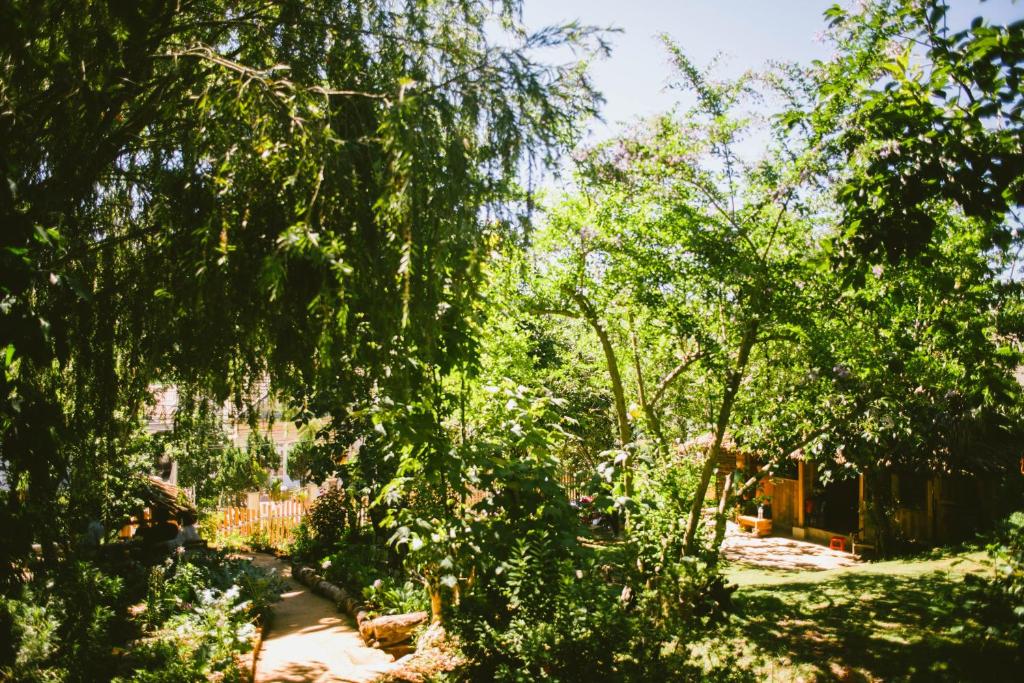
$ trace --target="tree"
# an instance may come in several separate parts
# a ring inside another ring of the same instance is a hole
[[[790,112],[789,123],[808,126],[817,136],[820,147],[831,151],[848,250],[866,256],[886,255],[890,261],[922,253],[950,206],[986,225],[983,248],[1009,249],[1019,244],[1024,181],[1024,21],[1004,26],[990,25],[980,16],[960,30],[949,29],[947,1],[877,0],[851,12],[836,5],[826,12],[838,57],[822,64],[813,77],[814,109]]]
[[[315,415],[343,416],[386,397],[398,404],[423,395],[443,409],[433,381],[473,353],[468,312],[477,293],[483,234],[514,224],[520,164],[544,164],[572,135],[578,115],[592,110],[595,99],[580,65],[548,66],[532,57],[543,47],[603,48],[592,30],[571,23],[527,35],[518,22],[518,3],[361,1],[357,2],[147,2],[124,8],[84,1],[6,3],[0,16],[2,172],[0,199],[2,278],[0,441],[5,477],[17,495],[3,495],[3,525],[20,531],[3,552],[24,556],[35,537],[47,548],[62,535],[51,512],[60,496],[74,495],[66,476],[88,476],[116,456],[114,445],[138,423],[151,381],[173,382],[197,394],[244,403],[252,385],[268,377],[299,410],[300,421]]]
[[[670,382],[687,371],[696,372],[688,386],[696,404],[692,425],[711,430],[711,437],[686,530],[685,552],[694,553],[701,509],[727,432],[736,426],[734,412],[749,374],[755,347],[771,356],[786,352],[786,346],[801,341],[800,327],[815,276],[814,260],[819,248],[810,226],[804,172],[783,139],[757,163],[747,163],[734,152],[735,143],[751,123],[738,111],[752,84],[749,78],[718,84],[695,68],[678,47],[667,41],[683,86],[696,94],[697,105],[683,117],[663,116],[637,132],[594,150],[583,166],[584,192],[593,211],[586,218],[595,225],[609,256],[604,274],[609,289],[631,294],[633,306],[668,329],[687,354],[664,378]],[[723,530],[724,502],[718,517]]]

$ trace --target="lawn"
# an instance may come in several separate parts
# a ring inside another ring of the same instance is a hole
[[[1008,642],[979,637],[984,630],[975,620],[964,579],[967,574],[990,574],[983,552],[965,553],[937,553],[927,557],[865,564],[853,567],[816,572],[780,571],[733,565],[725,573],[739,588],[735,594],[736,614],[714,637],[695,647],[711,666],[737,657],[741,668],[751,672],[756,680],[779,681],[849,680],[854,681],[1020,681],[1020,656]]]

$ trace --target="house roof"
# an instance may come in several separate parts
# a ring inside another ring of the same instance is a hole
[[[172,517],[182,512],[192,510],[192,506],[180,502],[179,488],[170,484],[155,476],[150,475],[146,479],[142,494],[145,504],[152,509],[163,509]]]

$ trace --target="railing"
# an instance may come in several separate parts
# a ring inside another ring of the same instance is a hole
[[[238,535],[244,538],[258,534],[266,534],[268,541],[272,544],[287,539],[298,525],[308,510],[306,502],[295,500],[276,502],[262,501],[255,507],[232,507],[220,508],[216,517],[216,534],[222,536]]]

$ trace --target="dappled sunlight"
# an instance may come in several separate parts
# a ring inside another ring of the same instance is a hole
[[[764,587],[750,586],[736,594],[739,616],[720,634],[746,644],[758,665],[768,672],[785,660],[790,663],[783,668],[795,677],[849,680],[907,680],[916,681],[1013,680],[1013,651],[996,643],[981,653],[976,643],[964,641],[957,627],[973,618],[961,606],[963,589],[961,578],[938,572],[914,576],[897,576],[851,571],[822,582],[776,584]],[[773,680],[793,680],[784,675]],[[985,657],[979,669],[979,656]]]
[[[726,538],[722,545],[722,556],[728,561],[760,567],[787,570],[825,570],[853,566],[860,563],[859,559],[852,554],[830,549],[817,544],[790,538],[776,536],[760,537],[740,531],[738,526],[730,522],[728,528]]]
[[[350,621],[341,615],[331,602],[299,587],[284,564],[274,558],[263,556],[256,561],[266,565],[279,567],[287,585],[289,599],[280,601],[274,606],[270,630],[259,654],[255,679],[257,683],[304,681],[345,681],[358,682],[374,680],[382,672],[393,666],[394,658],[380,650],[367,647]]]

